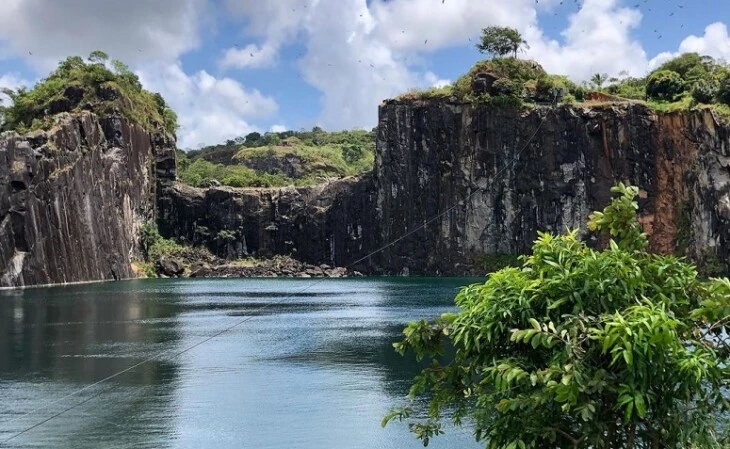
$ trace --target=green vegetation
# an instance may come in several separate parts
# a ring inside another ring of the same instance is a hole
[[[683,79],[678,73],[670,70],[659,70],[652,73],[648,78],[646,89],[646,96],[650,99],[660,100],[673,102],[684,92],[685,88]]]
[[[486,273],[494,272],[509,267],[516,267],[521,265],[520,258],[522,256],[515,254],[509,254],[501,253],[499,254],[480,254],[474,257],[474,266]]]
[[[155,261],[160,257],[174,252],[183,250],[184,247],[170,239],[166,239],[160,235],[156,223],[149,221],[144,223],[140,232],[140,243],[145,263],[151,263]]]
[[[577,101],[583,101],[587,90],[573,82],[565,76],[557,75],[550,75],[537,63],[533,61],[510,58],[495,58],[477,62],[470,70],[453,84],[439,88],[432,88],[424,91],[412,90],[398,97],[399,100],[425,100],[439,98],[453,97],[461,101],[493,104],[497,106],[521,107],[526,103],[538,103],[549,104],[568,95]],[[491,93],[475,93],[475,79],[480,76],[484,76],[496,79],[491,86]]]
[[[0,107],[1,125],[0,130],[14,130],[21,132],[50,127],[52,123],[52,115],[59,112],[67,112],[89,109],[101,114],[110,113],[117,109],[127,118],[151,131],[162,127],[169,133],[174,134],[177,128],[177,117],[173,110],[168,107],[161,95],[143,89],[138,78],[123,62],[116,60],[111,62],[112,69],[108,68],[108,55],[100,51],[91,52],[87,62],[77,56],[70,57],[60,63],[56,70],[29,90],[23,88],[13,91],[5,88],[4,92],[12,99],[12,105]]]
[[[591,77],[590,84],[595,88],[600,91],[605,83],[609,78],[608,74],[604,73],[602,74],[600,73],[596,73]]]
[[[625,78],[607,87],[608,92],[622,97],[647,101],[648,105],[658,111],[669,111],[710,108],[725,120],[730,121],[730,65],[707,56],[702,56],[696,53],[685,53],[663,64],[645,78]]]
[[[631,77],[624,71],[615,79],[604,73],[595,73],[588,82],[578,85],[565,76],[550,75],[536,62],[517,59],[516,57],[496,57],[478,62],[464,75],[451,85],[423,90],[410,90],[397,98],[403,101],[414,101],[450,98],[456,101],[490,104],[500,107],[522,107],[526,105],[551,104],[557,99],[561,104],[570,105],[584,101],[591,90],[603,92],[615,96],[618,102],[623,99],[641,101],[658,111],[669,111],[710,108],[722,118],[730,122],[730,65],[696,53],[686,53],[665,63],[647,76],[642,78]],[[492,50],[487,50],[485,44],[477,45],[496,56],[502,56],[515,52],[514,46],[507,51],[509,39],[502,35],[502,29],[485,29],[483,38],[488,38]],[[480,87],[480,78],[487,81],[488,87]],[[525,45],[520,36],[515,42]],[[478,88],[489,92],[476,91]]]
[[[482,32],[481,40],[476,46],[481,53],[489,53],[495,56],[502,57],[511,53],[516,59],[518,51],[523,47],[527,47],[527,43],[523,38],[519,31],[513,28],[505,27],[492,26],[483,29]]]
[[[310,185],[337,178],[359,174],[371,170],[374,159],[375,131],[354,130],[350,131],[326,132],[316,126],[310,131],[289,131],[278,133],[253,133],[229,141],[224,144],[178,154],[178,176],[188,185],[205,187],[215,183],[235,187],[276,187],[292,185]]]
[[[727,361],[730,351],[726,337],[730,327],[730,279],[700,280],[693,265],[677,257],[651,254],[636,215],[638,188],[620,185],[611,190],[619,195],[601,212],[592,213],[588,228],[611,235],[607,249],[594,251],[578,238],[577,230],[558,236],[542,233],[534,244],[532,255],[523,257],[522,266],[492,273],[486,282],[465,287],[457,296],[458,314],[444,314],[433,322],[420,321],[407,325],[403,341],[393,344],[399,353],[414,352],[419,360],[428,357],[431,362],[415,379],[410,392],[411,398],[426,397],[411,407],[395,409],[383,419],[383,426],[393,419],[410,421],[410,429],[426,444],[441,431],[441,420],[448,416],[455,424],[473,426],[476,439],[491,449],[606,448],[719,448],[726,443],[730,373]]]
[[[199,159],[190,162],[185,159],[177,160],[181,168],[178,174],[180,180],[189,185],[197,187],[207,187],[216,183],[233,187],[269,187],[284,186],[289,184],[289,180],[284,176],[266,173],[258,173],[251,169],[244,166],[218,164]]]

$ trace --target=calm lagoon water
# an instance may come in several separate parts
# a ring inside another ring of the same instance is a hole
[[[84,404],[0,446],[21,448],[317,448],[409,449],[423,447],[402,424],[394,423],[382,430],[379,420],[394,405],[402,404],[416,370],[413,360],[397,356],[391,345],[409,320],[434,317],[453,306],[453,298],[459,287],[479,279],[367,279],[325,280],[304,291],[314,281],[269,279],[148,280],[0,292],[0,441],[86,399]],[[479,447],[468,430],[447,429],[447,434],[432,441],[432,448],[466,449]],[[154,361],[29,416],[21,415],[150,357]],[[248,316],[247,322],[179,356],[172,355]],[[272,300],[282,300],[279,304],[255,311]]]

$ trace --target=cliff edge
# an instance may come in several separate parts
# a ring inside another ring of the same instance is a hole
[[[539,230],[562,233],[567,228],[583,228],[590,211],[602,209],[609,201],[610,187],[621,180],[641,187],[640,213],[654,251],[688,255],[705,266],[712,265],[725,272],[730,254],[730,130],[709,110],[658,113],[641,104],[621,103],[576,107],[504,108],[444,100],[385,101],[380,109],[375,170],[378,221],[381,225],[381,239],[386,243],[425,223],[425,227],[383,251],[380,259],[391,273],[429,274],[434,273],[458,274],[466,271],[467,265],[501,254],[527,253]],[[426,221],[442,213],[438,220]]]
[[[138,252],[137,231],[144,221],[154,219],[157,184],[174,175],[174,142],[163,133],[151,133],[121,116],[100,117],[90,112],[56,115],[54,127],[47,131],[38,131],[23,135],[8,131],[0,136],[0,287],[7,287],[131,278],[136,276],[131,262]]]

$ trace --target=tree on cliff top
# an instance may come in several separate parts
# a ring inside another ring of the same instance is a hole
[[[108,55],[101,51],[93,51],[86,62],[80,56],[72,56],[60,62],[56,70],[29,90],[22,88],[12,93],[12,104],[4,108],[4,120],[1,130],[14,130],[23,132],[29,129],[46,128],[51,124],[51,115],[60,112],[71,112],[86,108],[102,114],[110,113],[117,109],[130,120],[150,130],[154,130],[161,125],[167,132],[174,134],[177,128],[177,116],[159,95],[143,89],[139,78],[121,61],[115,60],[111,62],[112,70],[107,67]]]
[[[492,26],[482,29],[481,42],[476,45],[481,53],[488,53],[497,56],[502,57],[511,53],[516,58],[519,50],[523,47],[528,47],[526,42],[519,31],[513,28]]]
[[[592,86],[594,86],[596,89],[601,90],[603,86],[609,78],[608,74],[604,73],[595,73],[591,78],[590,82]]]
[[[410,423],[411,430],[426,443],[441,431],[441,419],[447,412],[455,425],[473,424],[476,438],[492,449],[546,448],[718,448],[728,408],[729,369],[730,279],[699,280],[694,266],[676,257],[651,254],[636,215],[638,188],[619,185],[612,190],[618,195],[604,211],[591,214],[588,228],[610,234],[609,247],[599,252],[579,240],[577,230],[558,236],[541,233],[521,268],[507,268],[490,275],[486,283],[464,287],[456,298],[460,313],[443,315],[432,322],[413,322],[404,331],[405,339],[394,345],[399,352],[414,351],[418,359],[429,357],[431,364],[416,377],[410,392],[411,397],[426,396],[429,404],[419,415],[427,419]],[[408,419],[415,411],[408,407],[392,411],[383,421]]]

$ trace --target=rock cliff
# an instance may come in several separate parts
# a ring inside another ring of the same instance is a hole
[[[453,274],[465,272],[471,262],[495,254],[527,252],[540,230],[562,232],[567,228],[584,228],[588,213],[604,208],[610,198],[610,187],[620,180],[641,187],[641,215],[653,249],[666,253],[675,252],[685,253],[704,264],[726,267],[730,250],[730,129],[720,124],[710,111],[656,113],[641,104],[627,104],[577,108],[564,107],[515,110],[440,101],[389,101],[381,106],[374,178],[377,192],[377,214],[381,241],[388,242],[424,224],[424,228],[383,251],[379,260],[387,272],[418,274],[436,273]]]
[[[174,143],[162,134],[149,133],[119,117],[98,118],[90,112],[62,116],[53,130],[22,136],[9,132],[0,137],[0,287],[134,277],[131,261],[136,257],[139,225],[155,217],[162,235],[209,248],[216,256],[229,259],[251,256],[289,255],[308,264],[342,266],[370,274],[457,274],[480,273],[479,263],[491,257],[527,252],[540,229],[555,232],[584,227],[587,215],[610,201],[610,187],[620,180],[641,187],[641,218],[654,250],[688,255],[713,271],[727,271],[730,258],[730,130],[709,111],[657,113],[639,104],[623,104],[517,110],[445,101],[386,101],[380,109],[375,166],[372,174],[309,187],[269,189],[193,188],[176,182]],[[352,266],[355,262],[391,242],[384,250]]]
[[[4,287],[128,278],[135,276],[131,263],[137,249],[137,231],[143,220],[153,219],[158,181],[174,175],[174,143],[162,134],[151,134],[121,117],[111,116],[100,118],[89,112],[56,116],[56,125],[48,132],[33,132],[23,137],[11,131],[0,136],[0,287]]]
[[[352,263],[377,247],[379,243],[379,226],[376,221],[374,184],[370,176],[345,178],[328,184],[296,188],[254,188],[238,189],[226,187],[195,188],[179,183],[165,187],[160,194],[158,224],[161,234],[190,244],[206,246],[218,256],[231,259],[249,256],[270,257],[274,255],[290,255],[304,262],[340,266]],[[351,268],[369,272],[375,272],[375,268],[366,261]]]

